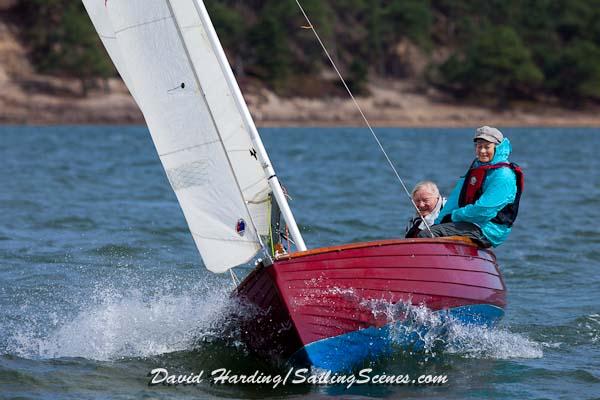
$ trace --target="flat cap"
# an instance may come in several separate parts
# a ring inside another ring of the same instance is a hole
[[[487,126],[483,126],[476,129],[476,132],[473,141],[475,141],[478,139],[482,139],[489,142],[497,144],[501,143],[503,139],[503,135],[498,129],[491,127]]]

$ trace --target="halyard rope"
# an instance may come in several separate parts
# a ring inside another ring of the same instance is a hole
[[[371,126],[369,122],[355,98],[336,65],[325,46],[305,11],[299,1],[300,0],[295,0],[300,10],[308,23],[308,26],[303,28],[311,29],[342,83],[354,103],[366,125],[383,153],[386,159],[410,200],[415,209],[432,237],[434,237],[429,225],[418,208],[404,182],[400,176],[377,136]]]

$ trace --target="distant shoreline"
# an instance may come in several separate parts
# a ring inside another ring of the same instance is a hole
[[[492,122],[484,120],[477,120],[470,123],[458,123],[452,120],[437,120],[433,123],[423,122],[407,122],[403,120],[394,121],[390,120],[381,121],[377,120],[368,120],[373,128],[448,128],[452,129],[471,128],[487,124],[507,128],[600,128],[600,117],[587,120],[553,119],[544,123],[516,119],[510,120],[503,120],[495,118]],[[345,121],[311,120],[300,121],[296,120],[254,120],[258,128],[368,128],[363,121]],[[108,120],[104,118],[100,121],[68,121],[18,121],[4,120],[0,121],[0,126],[102,126],[147,126],[143,119],[138,121],[124,120]]]
[[[580,111],[540,104],[530,104],[526,106],[498,111],[469,104],[461,104],[436,95],[420,93],[414,86],[414,82],[400,81],[382,81],[369,86],[370,96],[358,98],[358,102],[372,125],[379,127],[445,127],[449,128],[471,127],[483,125],[533,127],[600,127],[600,107]],[[74,95],[76,83],[72,79],[39,77],[37,81],[53,87],[51,92],[37,91],[25,91],[15,82],[10,82],[0,94],[0,124],[25,125],[113,125],[145,124],[142,114],[121,81],[115,78],[109,82],[110,92],[94,91],[83,97]],[[264,88],[245,88],[244,96],[256,124],[260,127],[306,127],[310,126],[329,127],[337,126],[366,127],[351,100],[340,98],[315,98],[281,97]],[[56,95],[61,89],[64,93],[71,89],[70,95]]]
[[[274,121],[263,121],[256,124],[257,128],[340,128],[356,129],[361,128],[367,129],[366,125],[362,125],[347,123],[334,124],[332,123],[325,123],[318,121],[308,122],[300,124],[293,121],[288,122]],[[0,127],[34,127],[57,126],[137,126],[144,127],[147,125],[143,122],[88,122],[66,123],[61,122],[53,123],[34,123],[28,122],[24,123],[4,122],[0,123]],[[454,124],[408,124],[395,123],[392,121],[385,121],[380,123],[377,121],[369,121],[373,129],[390,128],[405,128],[428,129],[448,128],[450,129],[471,128],[487,124],[485,123],[477,123],[460,125]],[[490,125],[506,128],[587,128],[591,129],[600,128],[600,121],[591,124],[579,123],[576,124],[566,121],[564,122],[549,124],[531,124],[514,122],[510,123],[495,123]]]
[[[491,123],[485,121],[481,121],[470,123],[458,124],[452,121],[431,123],[407,123],[403,121],[369,121],[373,128],[420,128],[424,129],[445,128],[455,129],[466,128],[471,128],[487,124],[505,128],[600,128],[600,119],[589,122],[574,122],[570,120],[560,121],[554,121],[546,124],[525,122],[516,120],[503,122],[501,121]],[[255,122],[257,128],[360,128],[368,129],[364,123],[342,122],[336,123],[329,121],[306,121],[300,122],[292,120],[293,121],[263,121]],[[53,126],[146,126],[145,121],[115,121],[67,122],[63,121],[47,122],[1,121],[0,126],[5,127],[11,126],[15,127],[24,126],[36,127]]]
[[[508,128],[565,128],[569,127],[574,128],[600,128],[600,118],[591,123],[582,123],[580,122],[574,123],[568,120],[564,121],[558,121],[546,124],[540,124],[514,121],[510,122],[488,123],[490,122],[480,121],[470,124],[458,124],[448,121],[447,123],[437,122],[435,124],[419,123],[410,124],[401,122],[389,121],[376,121],[368,120],[373,128],[425,128],[470,128],[487,124]],[[290,128],[308,128],[312,127],[319,128],[367,128],[363,121],[363,124],[341,123],[337,124],[331,123],[325,123],[318,121],[301,124],[295,124],[294,121],[285,122],[277,121],[263,121],[255,125],[260,128],[277,128],[281,127]]]

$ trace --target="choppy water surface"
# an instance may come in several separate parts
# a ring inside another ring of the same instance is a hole
[[[449,383],[439,386],[362,385],[354,387],[306,385],[278,387],[245,385],[148,386],[148,372],[161,366],[176,374],[227,368],[238,374],[260,370],[266,374],[286,374],[287,368],[249,355],[237,340],[235,324],[221,319],[224,312],[245,312],[227,299],[232,286],[229,275],[211,275],[203,267],[174,196],[159,163],[146,127],[0,127],[0,158],[3,162],[0,196],[0,398],[233,398],[294,397],[332,398],[336,396],[426,398],[594,398],[600,394],[600,164],[598,160],[600,129],[504,129],[513,142],[513,159],[526,170],[526,187],[520,217],[508,242],[496,250],[509,291],[509,307],[501,326],[491,330],[450,325],[443,336],[429,335],[425,351],[397,352],[394,356],[366,366],[381,374],[447,374]],[[313,129],[265,129],[261,133],[277,171],[293,198],[292,206],[309,247],[399,237],[412,209],[369,133],[362,129]],[[382,141],[409,186],[425,178],[437,181],[446,194],[472,159],[471,131],[466,129],[379,129]],[[436,317],[416,308],[420,321],[435,327]]]

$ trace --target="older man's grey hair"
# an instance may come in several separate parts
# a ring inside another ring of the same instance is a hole
[[[425,190],[432,194],[436,196],[439,196],[439,190],[437,186],[434,182],[430,181],[421,181],[416,184],[411,193],[411,195],[414,199],[415,194],[421,190]]]

